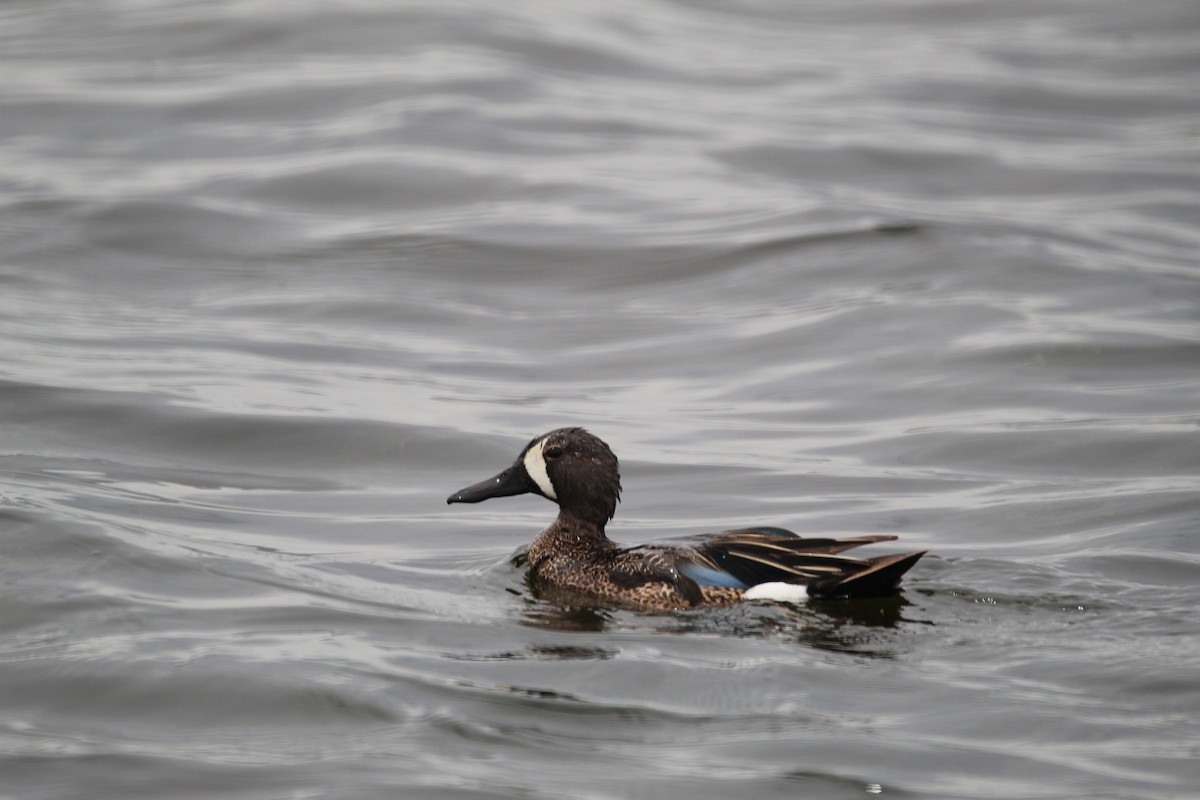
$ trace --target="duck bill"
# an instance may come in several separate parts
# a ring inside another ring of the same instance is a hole
[[[460,503],[477,503],[490,498],[512,496],[536,491],[536,487],[518,465],[513,465],[496,476],[464,488],[453,494],[447,500],[447,504]]]

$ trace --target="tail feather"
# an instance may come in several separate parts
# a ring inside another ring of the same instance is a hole
[[[841,577],[815,581],[809,585],[810,595],[818,597],[875,597],[890,594],[898,588],[901,578],[927,551],[921,551],[912,553],[884,556],[871,559],[869,568]]]

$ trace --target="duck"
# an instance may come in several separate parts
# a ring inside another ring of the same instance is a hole
[[[605,442],[582,427],[562,427],[531,439],[511,465],[494,476],[449,495],[447,503],[474,504],[490,499],[532,493],[558,504],[557,518],[528,545],[524,559],[535,586],[548,586],[587,605],[611,605],[657,612],[733,605],[750,600],[797,604],[811,599],[879,597],[897,592],[902,577],[927,551],[859,558],[842,554],[860,546],[898,539],[893,535],[864,535],[845,538],[808,538],[779,527],[748,527],[625,547],[609,539],[604,528],[614,517],[622,489],[617,457]]]

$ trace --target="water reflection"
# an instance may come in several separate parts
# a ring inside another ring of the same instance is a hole
[[[559,604],[548,598],[540,597],[536,599],[529,599],[522,612],[520,621],[524,625],[558,631],[592,633],[602,632],[613,627],[616,614],[613,610],[581,605]]]
[[[451,660],[464,661],[508,661],[541,660],[561,661],[568,660],[607,660],[615,657],[619,651],[611,648],[576,646],[542,645],[535,644],[521,650],[513,650],[491,653],[447,653],[442,656]]]
[[[820,650],[880,658],[895,658],[906,649],[906,639],[897,633],[900,627],[923,623],[904,615],[904,611],[913,604],[901,595],[884,598],[825,601],[810,604],[803,609],[795,609],[792,618],[768,618],[764,621],[773,634]],[[795,625],[796,617],[802,615],[804,619],[803,625]]]
[[[662,628],[663,632],[716,634],[781,640],[823,651],[887,659],[897,657],[910,648],[905,630],[920,622],[905,615],[904,610],[913,604],[900,595],[886,598],[837,601],[812,601],[803,605],[749,603],[727,608],[681,613],[671,624]]]

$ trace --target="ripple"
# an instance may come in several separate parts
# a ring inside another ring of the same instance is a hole
[[[1196,213],[1194,3],[915,4],[626,2],[598,5],[357,2],[336,7],[265,3],[10,4],[5,17],[0,125],[3,361],[0,365],[0,603],[0,758],[8,792],[24,797],[317,796],[509,797],[948,796],[1178,798],[1194,783],[1196,621]],[[743,607],[661,615],[565,605],[531,594],[512,555],[553,518],[553,506],[536,496],[447,511],[446,492],[506,464],[529,436],[559,424],[588,424],[622,455],[625,490],[612,538],[625,543],[746,525],[782,525],[810,534],[898,533],[907,547],[931,548],[898,597],[877,602]]]

